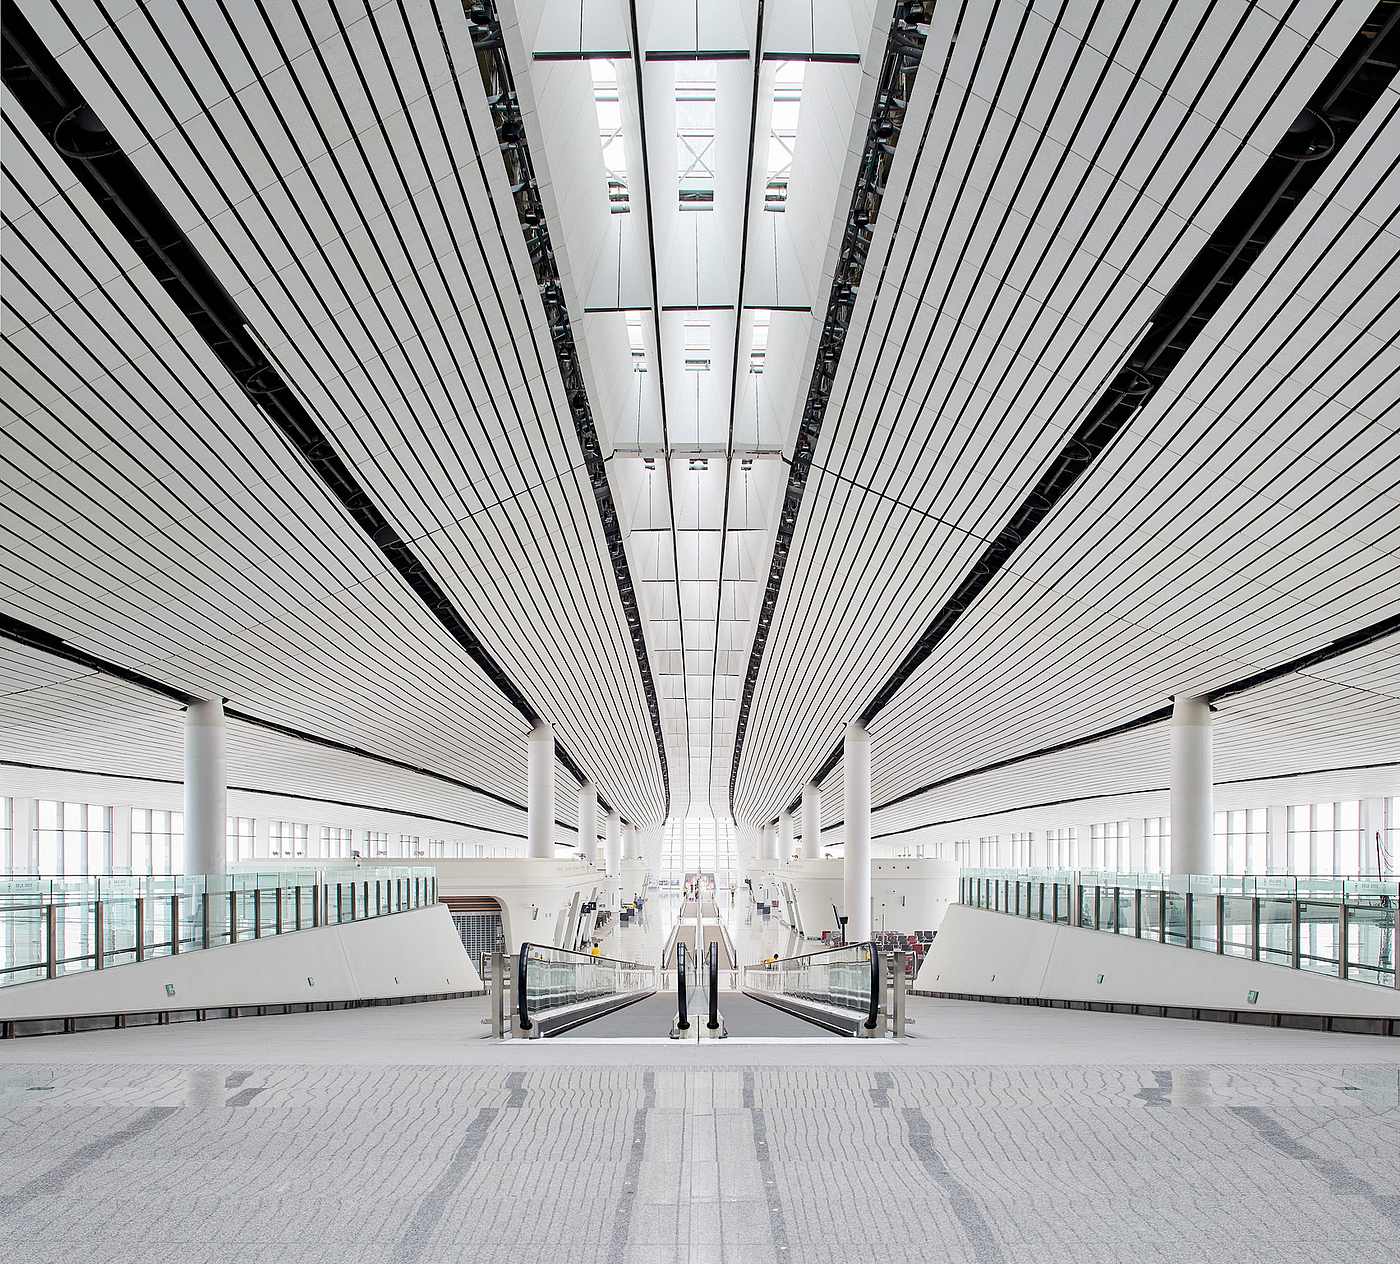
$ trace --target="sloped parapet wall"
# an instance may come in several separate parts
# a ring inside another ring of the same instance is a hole
[[[0,1021],[260,1007],[481,993],[483,984],[461,942],[445,906],[437,905],[362,921],[285,934],[0,989]]]
[[[950,908],[913,986],[918,993],[1159,1007],[1164,1009],[1330,1016],[1400,1018],[1400,990],[1131,937],[1019,918],[956,904]]]

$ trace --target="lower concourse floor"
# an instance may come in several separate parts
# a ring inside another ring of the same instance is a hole
[[[1400,1222],[1395,1176],[1400,1145],[1400,1041],[914,998],[912,1035],[904,1041],[720,1042],[490,1041],[481,1000],[26,1039],[0,1045],[0,1215],[9,1259],[34,1263],[212,1264],[310,1260],[614,1264],[889,1261],[1270,1264],[1392,1259]]]

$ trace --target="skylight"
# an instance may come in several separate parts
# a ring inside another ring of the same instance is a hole
[[[782,213],[785,209],[794,153],[805,66],[800,62],[780,62],[776,68],[766,175],[765,210]]]
[[[714,62],[694,62],[678,70],[675,82],[679,199],[680,210],[712,210],[714,203],[714,158],[716,75]]]
[[[595,103],[608,187],[608,194],[612,213],[627,213],[630,209],[625,148],[624,148],[617,75],[613,62],[606,60],[591,60],[590,65],[593,79]]]

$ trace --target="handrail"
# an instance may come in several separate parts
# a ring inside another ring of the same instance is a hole
[[[708,960],[709,1012],[707,1028],[712,1031],[719,1029],[718,994],[718,944],[712,941],[709,946]]]
[[[527,1011],[527,970],[529,943],[522,943],[518,958],[517,995],[518,1023],[521,1031],[528,1031],[533,1027]]]
[[[884,981],[881,958],[877,944],[872,940],[869,945],[870,949],[871,982],[869,1011],[864,1025],[867,1030],[874,1030],[878,1024],[879,1005],[884,993]]]
[[[527,973],[531,948],[537,948],[556,956],[563,955],[577,958],[582,962],[594,965],[603,964],[620,966],[630,970],[655,970],[655,967],[646,966],[641,963],[604,957],[548,945],[536,945],[525,941],[521,946],[518,957],[516,990],[517,994],[516,1002],[519,1030],[529,1032],[534,1026],[528,1012]]]
[[[687,1014],[686,952],[684,941],[679,941],[677,945],[678,1016],[676,1025],[679,1030],[688,1030],[690,1025]]]

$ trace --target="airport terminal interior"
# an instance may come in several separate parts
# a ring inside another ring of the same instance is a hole
[[[3,0],[0,288],[0,1242],[20,1264],[508,1261],[512,1264],[1069,1264],[1338,1264],[1395,1258],[1400,1198],[1400,0]]]

